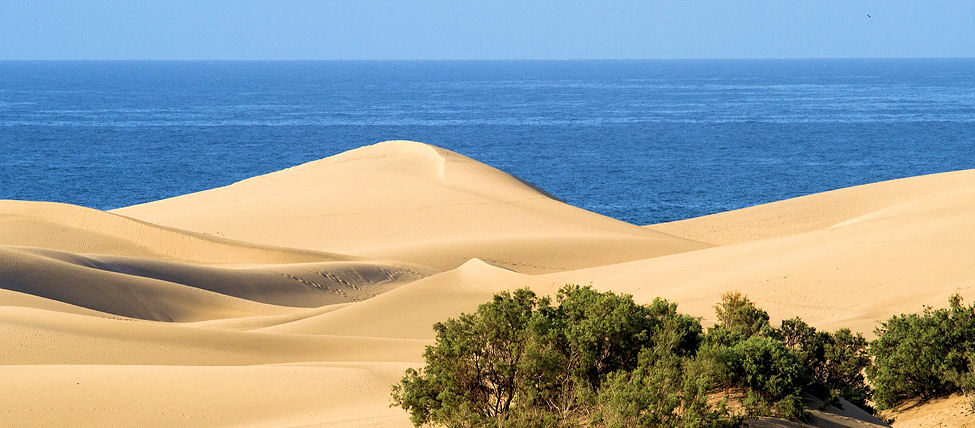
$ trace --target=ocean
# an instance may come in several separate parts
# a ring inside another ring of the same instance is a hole
[[[975,167],[975,59],[826,60],[259,62],[0,62],[0,199],[59,201],[101,209],[110,209],[212,188],[384,140],[409,139],[442,146],[504,170],[538,186],[570,204],[639,225],[687,218],[870,182]]]

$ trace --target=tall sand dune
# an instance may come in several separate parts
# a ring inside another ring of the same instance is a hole
[[[900,198],[821,229],[610,265],[542,275],[519,275],[474,259],[455,270],[418,281],[368,301],[311,318],[269,327],[270,331],[333,334],[340,331],[362,332],[371,329],[396,337],[429,337],[431,322],[474,309],[494,292],[527,286],[548,295],[565,283],[592,284],[598,288],[631,294],[646,303],[659,296],[678,302],[683,310],[712,321],[713,307],[723,292],[733,290],[745,292],[778,319],[797,315],[823,328],[850,327],[869,336],[882,320],[895,313],[919,311],[923,305],[940,306],[954,293],[975,298],[975,209],[975,173],[964,171],[857,188],[861,200],[868,197],[871,187],[885,188],[932,178],[951,178],[951,187],[942,180],[938,192]],[[381,318],[402,303],[405,321],[401,322]],[[481,274],[465,273],[477,268]],[[792,200],[775,204],[788,205]]]
[[[414,262],[448,270],[471,258],[481,258],[511,269],[529,273],[548,272],[606,264],[704,248],[701,243],[641,228],[564,204],[513,176],[448,150],[416,142],[388,141],[240,182],[225,187],[120,209],[113,212],[158,224],[246,241],[271,245],[329,251]]]

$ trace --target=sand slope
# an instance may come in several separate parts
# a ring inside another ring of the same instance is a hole
[[[311,334],[340,334],[404,338],[429,339],[433,337],[433,324],[464,312],[472,312],[479,304],[489,301],[494,294],[503,290],[531,286],[534,281],[530,277],[490,265],[478,259],[472,259],[457,269],[420,280],[363,302],[326,313],[268,327],[258,331],[271,332]],[[398,314],[390,318],[388,314]]]
[[[0,366],[0,417],[6,426],[50,425],[237,426],[407,426],[406,414],[389,406],[389,387],[406,368],[421,364],[423,347],[433,341],[432,323],[474,310],[498,291],[526,287],[548,295],[568,281],[629,294],[644,302],[660,295],[678,302],[680,309],[709,319],[721,292],[734,289],[746,292],[777,319],[798,314],[820,328],[852,327],[869,335],[877,322],[896,312],[920,310],[922,304],[941,305],[951,292],[975,297],[975,171],[962,171],[872,184],[668,224],[637,227],[566,205],[509,175],[452,152],[415,142],[386,142],[209,191],[107,212],[55,203],[0,201]],[[904,423],[957,425],[971,420],[960,399],[917,406],[902,414]],[[816,414],[822,424],[863,425],[864,415],[830,410]],[[765,419],[762,426],[796,426]]]
[[[798,315],[822,328],[850,327],[869,336],[880,321],[895,313],[918,311],[924,305],[943,305],[950,294],[958,293],[975,298],[975,230],[975,174],[965,171],[955,174],[966,179],[937,193],[899,202],[833,226],[817,230],[617,264],[536,276],[517,274],[474,260],[451,272],[430,277],[368,301],[317,317],[315,328],[308,319],[270,328],[307,333],[371,330],[407,338],[410,330],[399,324],[396,332],[381,326],[388,321],[364,322],[392,312],[397,304],[405,304],[413,313],[404,314],[409,321],[424,319],[416,327],[428,325],[429,321],[457,315],[465,304],[472,309],[494,291],[528,286],[541,293],[551,293],[565,283],[592,284],[598,288],[633,294],[639,301],[648,302],[658,295],[679,302],[681,309],[709,320],[713,318],[713,305],[724,291],[741,290],[757,301],[777,319]]]
[[[945,189],[957,189],[971,186],[975,171],[969,170],[906,178],[840,189],[762,205],[685,220],[645,226],[650,229],[720,245],[777,237],[823,229],[903,203],[919,200]]]
[[[764,239],[754,237],[743,242],[690,253],[553,275],[551,281],[591,281],[600,288],[627,290],[642,299],[660,295],[680,302],[682,309],[707,318],[712,315],[710,307],[724,290],[740,290],[759,302],[775,317],[798,315],[822,327],[831,328],[847,326],[869,334],[879,321],[894,313],[919,311],[922,305],[944,305],[949,294],[959,293],[970,299],[975,297],[975,195],[975,171],[961,171],[840,190],[823,197],[821,209],[809,208],[802,232]],[[838,215],[836,211],[853,212],[842,208],[833,209],[838,202],[833,196],[849,197],[859,201],[869,200],[874,189],[881,189],[880,196],[888,204],[873,203],[873,211],[856,210],[857,215]],[[814,198],[808,197],[748,209],[769,217],[779,213],[801,212]],[[911,193],[916,185],[927,182],[931,185],[926,192]],[[690,220],[689,224],[699,221],[702,226],[721,217],[717,214],[710,219]],[[902,184],[909,190],[896,198],[890,197]],[[814,223],[824,226],[807,231]],[[815,219],[820,211],[826,219]]]
[[[273,306],[308,307],[362,300],[435,272],[424,266],[378,260],[365,261],[358,257],[308,250],[247,243],[154,225],[114,214],[66,204],[19,201],[0,201],[0,289],[26,294],[118,316],[161,321],[194,321],[221,318],[277,314],[290,310]]]
[[[30,247],[0,246],[0,289],[21,292],[107,313],[141,319],[167,321],[188,321],[280,313],[286,309],[269,306],[313,307],[365,299],[432,273],[428,268],[382,262],[325,262],[241,268],[212,267],[147,259],[97,255],[84,255]]]
[[[351,260],[355,257],[304,249],[280,248],[241,242],[150,224],[122,216],[83,207],[59,203],[0,200],[0,245],[30,246],[55,249],[79,253],[94,253],[202,263],[286,263]]]
[[[390,385],[399,377],[408,365],[395,363],[359,364],[354,365],[321,363],[312,365],[198,366],[33,365],[29,366],[8,366],[0,369],[0,383],[18,388],[0,388],[0,399],[4,404],[1,416],[4,421],[29,421],[30,426],[112,426],[134,424],[142,426],[401,426],[408,423],[397,409],[363,404],[386,402]]]
[[[36,296],[115,315],[149,320],[172,321],[191,321],[203,319],[276,313],[275,308],[250,301],[148,278],[85,267],[46,256],[47,249],[41,252],[17,247],[0,247],[0,288]]]

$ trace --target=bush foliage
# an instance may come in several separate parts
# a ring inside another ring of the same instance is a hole
[[[874,364],[869,370],[869,376],[874,388],[874,396],[878,409],[892,408],[905,399],[928,399],[956,392],[962,392],[971,395],[974,384],[972,372],[975,355],[975,306],[965,306],[957,294],[949,298],[949,307],[939,309],[925,308],[922,313],[897,315],[890,318],[876,330],[877,338],[870,344],[870,353],[874,358]]]
[[[393,391],[393,402],[408,411],[414,425],[437,424],[452,426],[542,426],[575,425],[587,421],[615,426],[633,415],[669,412],[671,420],[682,420],[682,405],[674,406],[635,396],[645,391],[626,390],[626,384],[636,375],[635,382],[670,386],[684,381],[680,360],[694,354],[703,333],[698,319],[677,313],[675,304],[658,299],[649,305],[637,305],[630,296],[598,292],[588,287],[566,286],[557,294],[557,306],[526,289],[500,293],[476,311],[435,325],[436,345],[428,347],[424,354],[427,366],[421,371],[411,369]],[[648,378],[652,367],[661,368],[667,363],[676,378]],[[667,362],[652,360],[645,350],[666,348]],[[617,405],[624,402],[605,394],[630,394],[637,404]],[[598,409],[597,403],[607,403]]]

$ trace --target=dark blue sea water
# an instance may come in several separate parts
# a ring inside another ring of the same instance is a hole
[[[108,209],[203,190],[388,139],[411,139],[447,147],[516,175],[577,206],[638,224],[680,219],[868,182],[975,167],[975,59],[937,60],[829,60],[469,62],[0,62],[0,199],[52,200]]]

